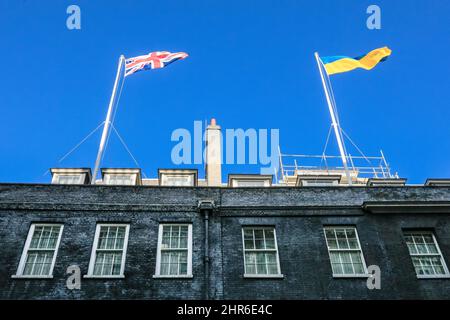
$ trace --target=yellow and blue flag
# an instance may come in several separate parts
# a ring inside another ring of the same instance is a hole
[[[390,54],[391,54],[391,50],[387,47],[382,47],[374,50],[365,55],[353,58],[346,56],[338,56],[320,57],[323,63],[327,73],[329,75],[350,71],[359,68],[370,70],[376,66],[380,62],[385,61]]]

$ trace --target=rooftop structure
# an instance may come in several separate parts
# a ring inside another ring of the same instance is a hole
[[[393,172],[381,150],[379,156],[355,156],[350,154],[346,156],[348,175],[343,165],[341,156],[321,155],[289,154],[279,152],[279,169],[272,175],[239,174],[229,174],[228,179],[223,180],[222,172],[221,128],[217,123],[214,118],[206,129],[206,164],[204,174],[205,178],[199,178],[198,169],[183,169],[175,168],[159,169],[155,177],[142,178],[140,168],[101,168],[102,178],[93,177],[89,168],[54,168],[50,169],[53,184],[91,184],[160,186],[188,186],[211,187],[247,187],[256,186],[273,187],[350,186],[362,187],[367,186],[373,187],[380,186],[402,186],[406,184],[406,179],[399,177],[398,173]],[[450,179],[429,179],[424,183],[429,186],[450,184]]]

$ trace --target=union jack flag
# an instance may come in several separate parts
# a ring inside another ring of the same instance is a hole
[[[187,58],[188,54],[181,52],[173,53],[165,51],[158,51],[156,52],[152,52],[146,55],[144,55],[126,59],[125,64],[125,77],[139,71],[145,70],[152,69],[162,68],[177,60]]]

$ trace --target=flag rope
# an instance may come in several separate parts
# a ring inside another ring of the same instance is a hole
[[[135,164],[138,168],[141,168],[141,167],[138,162],[135,158],[131,152],[123,139],[116,128],[112,123],[111,126],[112,127],[114,131],[117,135],[120,141],[123,145],[126,150],[133,160]],[[141,169],[144,178],[147,178],[144,171]]]
[[[61,163],[63,161],[79,147],[93,134],[104,124],[104,121],[103,121],[93,130],[84,138],[77,144],[68,152],[62,157],[57,161],[57,164]],[[44,176],[48,174],[50,170],[46,170],[42,176]]]

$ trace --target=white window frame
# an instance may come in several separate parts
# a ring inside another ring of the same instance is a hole
[[[153,278],[193,278],[192,269],[192,223],[175,223],[165,222],[165,223],[159,223],[158,240],[157,250],[156,263],[155,274]],[[187,270],[187,275],[161,275],[160,271],[161,269],[161,251],[162,245],[163,227],[165,226],[188,226],[188,242],[187,247],[188,245]]]
[[[241,178],[243,179],[236,178],[232,180],[232,186],[235,187],[251,188],[252,187],[270,187],[270,181],[266,179],[249,179]],[[249,184],[257,183],[254,185],[245,185],[246,183],[251,183]],[[256,185],[256,184],[260,183],[262,185]]]
[[[84,275],[84,278],[125,278],[124,274],[126,259],[127,248],[129,235],[129,229],[130,225],[122,223],[97,223],[96,228],[94,240],[92,247],[91,255],[87,275]],[[125,227],[125,232],[124,243],[122,251],[122,256],[120,274],[118,275],[94,275],[94,270],[97,253],[97,249],[101,227]]]
[[[327,180],[323,179],[313,180],[308,180],[304,179],[306,180],[302,180],[302,186],[309,187],[329,187],[338,186],[339,184],[338,180]]]
[[[165,173],[161,174],[161,186],[166,186],[185,187],[191,187],[195,186],[195,178],[194,174],[188,173],[190,174],[176,173]],[[167,180],[172,178],[176,178],[175,179],[179,178],[188,179],[189,184],[183,185],[179,185],[167,183]]]
[[[16,278],[44,278],[42,279],[49,278],[53,278],[53,272],[60,243],[62,236],[64,225],[56,223],[32,223],[30,227],[24,247],[16,274],[11,277]],[[25,267],[27,257],[31,242],[36,226],[59,226],[60,228],[58,237],[56,245],[54,251],[51,266],[49,271],[49,275],[22,275]]]
[[[244,270],[244,278],[284,278],[284,276],[281,272],[280,262],[279,257],[278,243],[277,242],[276,228],[270,226],[246,225],[241,227],[242,239],[243,252]],[[276,251],[276,257],[278,273],[276,274],[249,274],[245,273],[245,264],[246,262],[245,257],[245,253],[248,251],[255,252],[259,252]],[[274,239],[275,249],[245,249],[245,244],[244,229],[269,229],[273,230],[274,234]]]
[[[84,184],[84,182],[86,178],[86,174],[84,173],[55,173],[53,179],[52,184],[72,185],[79,184]],[[74,183],[67,184],[65,183],[60,183],[60,178],[66,176],[78,176],[78,182]]]
[[[117,186],[132,186],[136,185],[137,178],[137,174],[135,173],[105,173],[105,179],[104,184],[108,185]],[[128,176],[131,183],[129,184],[117,184],[111,183],[111,177],[113,177],[114,176]]]
[[[414,271],[418,279],[433,279],[446,278],[450,278],[450,273],[445,261],[444,256],[443,256],[436,238],[434,232],[425,230],[403,230],[403,236],[410,234],[424,234],[431,235],[435,246],[436,246],[437,250],[437,254],[425,254],[421,253],[413,254],[409,251],[409,248],[407,248],[410,256],[412,265],[413,265]],[[439,256],[444,270],[445,274],[425,275],[421,275],[417,274],[412,258],[417,256]],[[407,245],[406,239],[405,244]]]
[[[346,225],[333,225],[329,226],[324,226],[323,229],[325,240],[329,257],[330,265],[332,272],[333,278],[365,278],[370,277],[365,260],[364,254],[362,249],[361,244],[356,226]],[[331,252],[359,252],[363,266],[364,273],[360,274],[334,274],[331,261]],[[332,249],[328,246],[328,242],[326,234],[326,229],[338,229],[341,228],[350,228],[354,229],[358,245],[358,249]]]

